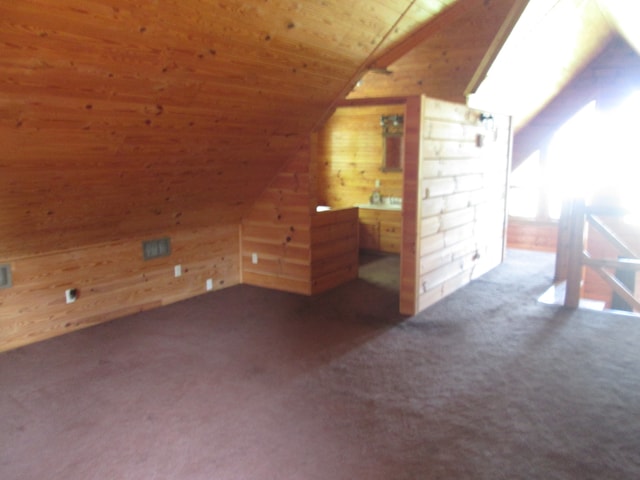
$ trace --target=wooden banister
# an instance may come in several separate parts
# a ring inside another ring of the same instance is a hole
[[[591,225],[603,235],[607,241],[613,245],[624,256],[636,259],[640,257],[621,239],[608,227],[604,223],[599,217],[597,217],[592,214],[588,214],[587,219]]]
[[[567,242],[567,250],[564,254],[568,257],[566,279],[565,306],[572,308],[578,308],[580,300],[584,266],[592,268],[626,303],[636,311],[640,310],[640,300],[634,296],[634,292],[630,291],[624,283],[608,270],[614,269],[619,270],[640,271],[640,259],[636,252],[630,247],[596,215],[621,216],[627,213],[625,210],[611,207],[586,207],[584,200],[579,199],[571,202],[570,207],[563,211],[568,217],[564,223],[568,230],[566,234]],[[597,231],[626,258],[612,259],[595,259],[585,250],[585,220]]]
[[[621,258],[619,259],[593,259],[586,251],[583,256],[583,263],[588,266],[594,268],[612,268],[626,270],[640,271],[640,259]]]

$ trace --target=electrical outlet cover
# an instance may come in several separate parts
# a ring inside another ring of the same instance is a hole
[[[65,299],[67,304],[69,304],[75,302],[77,298],[77,289],[74,288],[65,290]]]

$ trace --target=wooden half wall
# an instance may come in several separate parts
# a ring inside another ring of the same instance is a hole
[[[358,212],[356,208],[340,209],[319,213],[315,212],[316,200],[316,173],[315,134],[285,166],[277,175],[255,204],[242,225],[242,281],[246,284],[301,294],[309,295],[322,292],[357,277],[358,269]]]
[[[323,292],[347,281],[357,278],[359,265],[358,208],[348,208],[316,213],[311,216],[311,293],[315,294]]]

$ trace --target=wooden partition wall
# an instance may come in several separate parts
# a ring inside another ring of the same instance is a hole
[[[506,197],[509,166],[511,135],[509,118],[495,115],[483,122],[479,113],[463,105],[431,99],[423,98],[422,111],[421,159],[418,168],[418,240],[417,253],[418,261],[417,310],[422,310],[499,264],[503,260],[506,222]]]
[[[316,213],[311,216],[311,293],[315,294],[323,292],[347,281],[357,278],[359,265],[358,218],[358,208],[348,208]]]

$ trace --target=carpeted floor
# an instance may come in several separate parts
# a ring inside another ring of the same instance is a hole
[[[397,260],[387,257],[365,259],[361,279],[313,299],[244,286],[234,287],[0,355],[0,479],[57,479],[230,479],[362,480],[491,479],[640,479],[640,320],[590,311],[573,311],[535,301],[550,284],[553,272],[553,256],[510,250],[507,263],[412,319],[401,318],[397,313]]]

